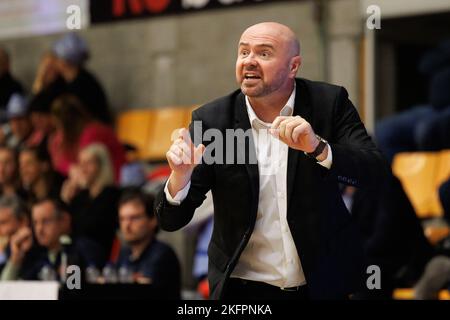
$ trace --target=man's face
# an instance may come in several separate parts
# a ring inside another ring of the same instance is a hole
[[[20,220],[15,217],[11,208],[0,208],[0,238],[4,237],[9,239],[21,226],[22,225]]]
[[[14,157],[13,153],[9,150],[5,149],[0,149],[0,185],[11,183],[14,180],[17,166]]]
[[[49,248],[53,247],[59,243],[59,239],[63,232],[63,224],[62,219],[58,218],[55,211],[56,209],[54,205],[51,201],[46,201],[35,205],[32,209],[32,221],[35,234],[36,238],[38,242],[41,246]]]
[[[79,164],[81,176],[80,178],[81,184],[85,187],[90,187],[97,179],[100,172],[100,165],[98,161],[95,156],[86,151],[82,151],[79,156]]]
[[[32,128],[31,123],[28,117],[26,116],[22,116],[24,117],[18,117],[10,119],[9,122],[11,129],[11,131],[16,138],[20,141],[24,140],[31,132]]]
[[[130,244],[138,243],[149,238],[149,237],[153,235],[157,223],[155,218],[150,218],[146,215],[144,206],[140,202],[136,201],[131,201],[125,203],[120,206],[119,211],[119,215],[120,229],[125,240],[127,242]]]
[[[19,156],[20,175],[22,183],[25,188],[29,188],[33,186],[39,178],[43,175],[45,171],[44,164],[39,161],[36,157],[33,152],[27,151],[22,151]]]
[[[236,64],[236,79],[243,93],[250,97],[262,97],[270,94],[278,90],[295,77],[296,70],[292,71],[293,56],[292,51],[292,43],[282,34],[283,30],[278,30],[276,26],[260,24],[249,28],[243,34],[239,42],[237,59]]]

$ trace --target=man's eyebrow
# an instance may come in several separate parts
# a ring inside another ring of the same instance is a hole
[[[269,48],[274,49],[274,46],[271,44],[266,43],[263,43],[255,45],[257,47],[265,47]],[[245,42],[241,42],[240,41],[239,46],[249,46],[249,43]]]

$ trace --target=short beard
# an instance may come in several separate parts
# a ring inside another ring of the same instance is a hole
[[[254,88],[246,88],[242,83],[241,88],[241,90],[246,96],[254,98],[262,97],[270,93],[270,87],[263,85],[262,88],[258,89],[258,91],[256,91],[256,94],[249,94],[249,91],[254,90]]]

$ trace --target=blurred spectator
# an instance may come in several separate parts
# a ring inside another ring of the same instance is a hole
[[[56,172],[52,170],[50,158],[47,149],[36,147],[26,147],[19,153],[19,160],[20,176],[23,188],[25,189],[25,198],[28,204],[30,204],[38,200],[50,197],[59,198],[61,188],[64,178]]]
[[[0,199],[0,273],[8,259],[10,254],[9,247],[10,239],[20,228],[28,226],[29,222],[28,212],[25,206],[20,199],[16,196],[2,196]]]
[[[96,121],[88,114],[78,98],[72,95],[64,94],[55,100],[52,106],[52,115],[54,116],[56,131],[49,139],[49,148],[54,168],[62,174],[66,176],[69,172],[70,166],[76,163],[79,150],[92,143],[101,143],[105,145],[111,157],[114,168],[114,177],[116,182],[119,182],[121,166],[125,163],[125,153],[122,145],[118,140],[114,130],[110,127]]]
[[[410,151],[433,151],[450,148],[450,90],[448,89],[450,86],[450,39],[442,43],[435,49],[424,56],[419,66],[422,73],[430,77],[429,96],[429,104],[421,106],[417,106],[399,114],[381,121],[377,124],[375,132],[376,136],[376,140],[381,150],[387,157],[391,163],[396,153]]]
[[[22,197],[24,193],[20,186],[20,182],[19,175],[17,155],[14,149],[10,148],[6,146],[0,146],[0,196],[4,196],[6,195],[10,196],[14,195],[18,195]]]
[[[32,92],[35,96],[40,93],[49,89],[52,90],[56,89],[63,90],[65,84],[64,80],[58,71],[57,64],[57,59],[53,52],[46,52],[42,57],[38,66],[37,72],[33,84],[32,88]]]
[[[61,257],[64,253],[67,257],[67,265],[77,265],[83,270],[89,265],[101,266],[104,262],[104,258],[101,252],[95,243],[83,238],[73,238],[70,243],[61,243],[61,236],[67,235],[68,225],[70,228],[70,216],[62,203],[56,200],[48,199],[41,200],[32,206],[32,224],[37,244],[33,247],[33,237],[30,228],[22,228],[11,238],[11,254],[9,259],[2,272],[1,280],[15,280],[19,279],[28,280],[37,280],[45,278],[51,278],[48,272],[43,276],[43,268],[49,268],[52,273],[55,280],[60,278],[64,271]]]
[[[12,93],[23,93],[22,85],[18,81],[14,79],[10,72],[10,59],[8,54],[5,49],[0,47],[0,123],[4,123],[6,120],[5,112],[6,110],[6,106],[11,97]]]
[[[8,121],[10,133],[6,132],[2,137],[4,143],[9,146],[16,149],[18,151],[23,147],[27,145],[27,142],[31,135],[32,131],[32,125],[27,111],[28,103],[25,97],[19,94],[15,93],[11,97],[8,103],[7,108],[6,114]]]
[[[35,80],[33,84],[33,95],[29,103],[28,110],[33,127],[33,131],[27,145],[32,146],[41,146],[47,148],[48,138],[54,129],[51,113],[51,105],[56,98],[64,92],[65,88],[65,83],[63,79],[59,74],[56,65],[56,58],[53,53],[47,51],[43,56],[40,62]]]
[[[450,257],[440,255],[433,258],[427,265],[423,274],[419,280],[416,284],[414,288],[415,298],[419,300],[425,300],[438,299],[438,294],[441,289],[444,289],[450,285]]]
[[[48,148],[48,139],[55,129],[52,119],[51,110],[51,105],[54,100],[58,95],[58,91],[45,90],[34,96],[31,100],[29,104],[29,112],[33,130],[27,142],[27,146],[36,146],[44,148]]]
[[[105,253],[109,255],[116,232],[117,228],[117,203],[121,192],[114,185],[114,181],[111,163],[108,152],[104,146],[100,144],[92,144],[81,150],[79,157],[79,161],[78,166],[72,168],[69,179],[64,182],[61,192],[61,198],[69,205],[73,223],[73,231],[75,236],[85,236],[95,241],[102,246]]]
[[[388,299],[392,297],[393,288],[411,287],[418,279],[422,273],[427,262],[432,258],[435,253],[425,236],[420,222],[416,215],[414,210],[398,179],[390,174],[376,193],[370,190],[357,189],[353,196],[352,214],[356,219],[359,225],[367,260],[367,265],[376,265],[380,267],[381,272],[382,286],[381,290],[368,290],[362,298],[381,298]]]
[[[178,260],[174,252],[170,247],[156,239],[156,234],[158,230],[158,223],[153,210],[153,196],[145,195],[138,189],[124,193],[119,202],[119,217],[121,234],[127,245],[122,248],[119,256],[118,265],[131,268],[136,277],[144,277],[150,279],[151,284],[172,298],[178,299],[180,295],[180,268]]]
[[[86,42],[75,33],[69,33],[54,43],[52,51],[56,58],[56,70],[66,82],[66,88],[67,92],[76,95],[82,102],[92,116],[97,120],[107,124],[112,124],[112,117],[109,108],[106,96],[102,87],[95,77],[91,73],[85,69],[84,65],[89,57],[89,51]]]

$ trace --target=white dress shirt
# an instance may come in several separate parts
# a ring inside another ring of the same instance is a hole
[[[246,97],[246,106],[252,129],[258,163],[260,189],[256,222],[252,234],[233,271],[231,277],[263,282],[282,288],[288,288],[302,285],[306,283],[298,253],[287,222],[287,180],[288,146],[267,132],[271,124],[262,122],[256,115],[250,104],[248,97]],[[190,182],[172,198],[170,194],[166,182],[165,191],[167,201],[174,205],[179,205],[186,197],[190,187]],[[296,94],[295,87],[289,99],[280,112],[281,116],[292,116]],[[323,161],[317,163],[330,169],[332,162],[332,155],[330,146],[328,144],[328,157]]]

